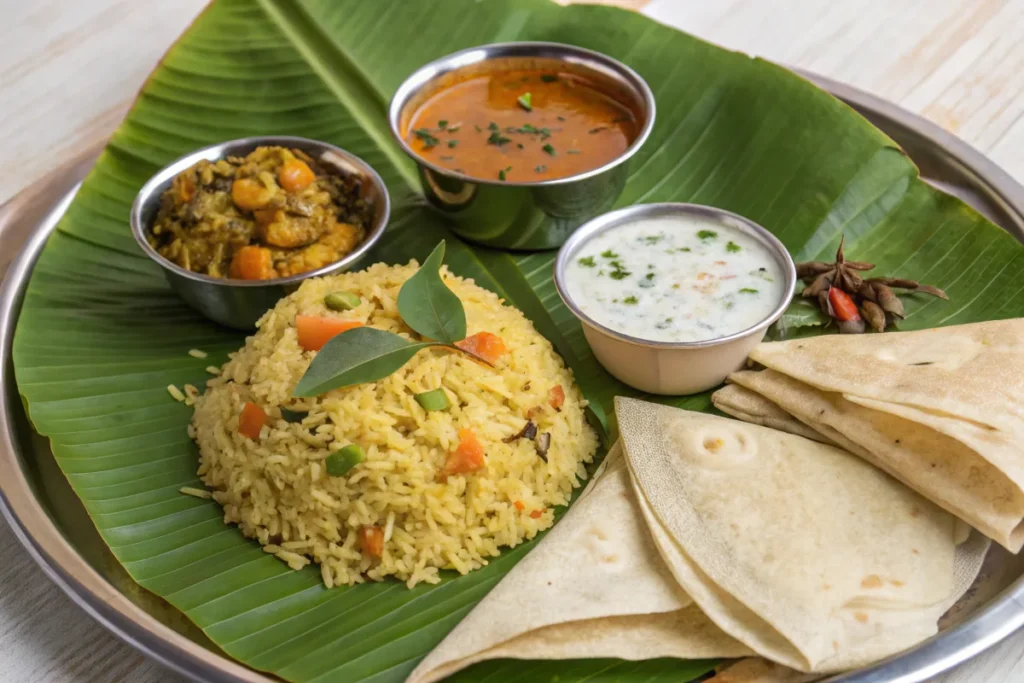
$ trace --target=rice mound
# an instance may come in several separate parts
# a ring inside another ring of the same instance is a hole
[[[259,320],[257,333],[228,361],[197,402],[190,430],[200,449],[199,475],[224,509],[224,518],[296,570],[317,561],[327,587],[395,576],[412,585],[440,580],[439,569],[452,568],[464,574],[485,564],[504,546],[513,546],[553,525],[553,506],[565,504],[586,475],[584,464],[593,458],[598,442],[584,415],[585,401],[560,357],[519,310],[505,305],[496,295],[442,269],[444,280],[465,306],[469,335],[485,330],[502,337],[509,351],[491,368],[448,349],[421,350],[405,367],[381,381],[332,391],[315,399],[293,399],[290,394],[315,354],[299,347],[294,322],[297,313],[351,320],[419,339],[400,319],[396,304],[399,288],[418,269],[414,261],[407,266],[374,265],[367,270],[307,281]],[[440,474],[448,454],[457,447],[459,428],[472,428],[485,450],[486,467],[478,472],[445,478]],[[363,447],[367,459],[343,476],[328,476],[323,462],[328,455],[351,442]],[[257,443],[238,434],[239,413],[246,400],[258,404],[269,416]],[[531,440],[502,441],[523,429],[529,413],[540,433],[552,435],[546,463]],[[380,527],[386,539],[380,560],[363,553],[358,534],[364,526]],[[426,412],[415,400],[413,394],[444,387],[453,405],[447,410]],[[352,311],[335,312],[324,307],[324,295],[341,290],[357,294],[362,302]],[[550,406],[548,392],[556,385],[562,385],[566,397],[559,411]],[[280,406],[310,412],[299,424],[281,418]]]

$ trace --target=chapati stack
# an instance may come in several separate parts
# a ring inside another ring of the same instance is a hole
[[[989,544],[947,512],[862,459],[833,446],[777,430],[620,397],[615,405],[622,438],[596,477],[558,525],[477,606],[417,668],[408,680],[418,683],[436,681],[475,662],[497,658],[552,659],[611,657],[633,660],[667,656],[685,658],[760,656],[800,672],[827,673],[865,665],[910,647],[937,632],[937,619],[971,586]],[[790,419],[779,410],[772,419]],[[758,415],[756,400],[748,406]]]
[[[759,345],[749,357],[767,369],[734,373],[728,386],[713,395],[716,407],[741,419],[800,434],[812,429],[820,440],[836,444],[880,468],[1011,551],[1020,551],[1024,538],[1024,320],[1014,319],[910,332],[873,335],[828,336]]]

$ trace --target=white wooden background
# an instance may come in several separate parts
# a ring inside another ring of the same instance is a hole
[[[804,68],[856,85],[919,113],[967,140],[1024,183],[1024,0],[651,0],[643,10],[659,19],[724,46]],[[0,0],[0,203],[5,202],[56,167],[82,153],[116,126],[144,79],[166,49],[206,2],[195,0]],[[22,683],[72,681],[170,682],[179,680],[105,632],[50,583],[0,521],[0,681]],[[1024,680],[1024,632],[939,680],[943,683],[999,683]],[[618,0],[620,4],[643,6],[645,0]]]

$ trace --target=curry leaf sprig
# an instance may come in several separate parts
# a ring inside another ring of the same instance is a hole
[[[445,242],[441,241],[414,275],[403,284],[397,299],[398,312],[407,326],[423,337],[425,341],[416,342],[396,334],[370,327],[358,327],[333,337],[317,354],[293,391],[295,397],[314,397],[336,388],[377,381],[399,370],[421,350],[432,347],[445,347],[471,356],[476,360],[491,365],[488,361],[455,344],[466,337],[467,328],[464,308],[458,296],[445,285],[439,271],[445,252]]]

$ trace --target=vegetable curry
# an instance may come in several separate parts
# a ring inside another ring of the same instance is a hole
[[[202,161],[179,174],[161,198],[160,208],[149,235],[149,242],[161,255],[186,269],[214,277],[261,280],[300,274],[326,266],[348,255],[365,239],[373,208],[361,195],[360,177],[331,172],[301,150],[262,146],[245,157],[232,157],[215,161]]]
[[[642,123],[630,109],[585,76],[551,69],[506,69],[489,73],[471,75],[448,85],[426,99],[407,121],[406,136],[413,150],[427,162],[479,179],[512,182],[534,182],[568,177],[600,167],[622,155],[636,138]]]

